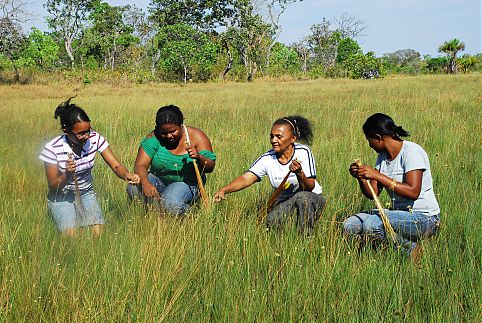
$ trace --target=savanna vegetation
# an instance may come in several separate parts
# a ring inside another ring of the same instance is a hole
[[[282,27],[280,20],[283,15],[289,15],[291,7],[300,0],[272,0],[266,1],[244,0],[151,0],[146,11],[134,5],[114,6],[99,0],[45,0],[44,7],[47,12],[48,31],[42,31],[35,27],[26,32],[22,27],[32,14],[25,11],[25,3],[21,0],[0,0],[0,83],[46,83],[74,79],[87,83],[109,81],[122,79],[134,83],[165,82],[203,82],[217,80],[251,81],[256,78],[287,77],[294,79],[335,78],[376,78],[391,74],[405,74],[410,75],[482,71],[482,54],[460,56],[466,45],[459,39],[449,40],[440,45],[439,52],[445,55],[435,57],[424,55],[413,49],[403,49],[377,57],[369,48],[362,48],[358,41],[366,34],[367,26],[362,17],[353,17],[346,13],[334,18],[320,17],[320,22],[312,25],[306,36],[289,45],[279,42]]]
[[[481,322],[481,208],[480,198],[482,171],[480,164],[481,128],[481,76],[476,73],[444,76],[393,77],[376,80],[323,79],[298,81],[258,81],[254,83],[109,85],[103,84],[10,85],[0,87],[0,108],[3,118],[0,134],[0,214],[0,321],[245,321],[298,321]],[[93,127],[107,138],[119,159],[132,167],[139,142],[154,126],[154,115],[160,105],[175,103],[183,109],[187,124],[200,127],[212,140],[218,159],[215,171],[208,176],[207,189],[210,194],[246,169],[255,158],[270,148],[268,134],[273,119],[288,114],[301,114],[313,121],[315,134],[313,148],[319,180],[328,199],[327,207],[310,237],[300,236],[290,224],[282,233],[268,232],[256,223],[259,208],[269,195],[269,185],[265,181],[241,192],[229,195],[226,201],[211,208],[196,207],[181,221],[127,202],[125,185],[100,161],[94,169],[94,184],[107,221],[103,235],[94,238],[85,229],[75,238],[64,238],[57,233],[46,209],[46,183],[43,166],[37,157],[45,141],[60,133],[58,121],[53,119],[54,107],[76,92],[76,103],[85,108],[93,122]],[[409,139],[421,144],[429,154],[436,193],[441,207],[442,228],[437,236],[423,242],[424,255],[418,266],[392,249],[361,248],[343,238],[340,223],[348,215],[374,205],[362,196],[355,181],[349,174],[348,167],[355,157],[373,165],[376,156],[366,143],[360,127],[368,115],[381,110],[413,133]]]

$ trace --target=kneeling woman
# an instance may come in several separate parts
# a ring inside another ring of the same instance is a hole
[[[312,136],[311,126],[308,120],[300,116],[289,116],[275,121],[271,129],[270,138],[272,149],[259,157],[251,166],[249,170],[215,193],[214,201],[219,202],[224,199],[226,194],[241,190],[260,180],[267,175],[273,188],[277,188],[289,172],[289,176],[284,185],[284,189],[267,215],[266,223],[268,227],[280,228],[287,217],[296,210],[297,216],[297,226],[300,233],[307,229],[310,233],[326,201],[322,195],[322,189],[316,178],[315,160],[309,147],[295,141],[310,143]]]
[[[90,119],[82,108],[70,103],[70,99],[56,107],[54,118],[60,117],[60,122],[64,134],[57,137],[46,144],[39,157],[44,163],[49,190],[48,197],[48,208],[56,223],[58,230],[68,235],[73,235],[78,227],[91,226],[94,233],[99,235],[102,225],[105,221],[93,189],[91,172],[94,165],[96,152],[100,153],[104,160],[119,178],[132,182],[138,182],[139,178],[136,174],[132,174],[117,160],[104,137],[91,129]]]
[[[214,169],[216,156],[213,152],[211,142],[203,131],[194,127],[183,125],[184,117],[178,106],[170,105],[159,109],[156,115],[156,126],[153,132],[146,137],[141,143],[135,163],[135,171],[140,177],[140,188],[133,185],[128,185],[128,194],[131,199],[139,198],[150,205],[156,200],[160,200],[163,210],[173,215],[183,215],[193,203],[199,199],[199,192],[193,160],[197,162],[202,173],[202,183],[206,180],[204,173],[211,173]]]
[[[368,185],[368,179],[377,196],[384,187],[392,200],[392,209],[384,211],[389,219],[391,225],[400,238],[399,242],[405,249],[406,253],[411,253],[417,245],[416,241],[436,233],[439,222],[440,209],[434,193],[429,161],[427,154],[418,144],[400,139],[410,134],[401,127],[396,125],[390,117],[381,113],[377,113],[369,117],[363,126],[363,131],[370,147],[378,153],[375,168],[367,166],[359,166],[355,163],[351,164],[350,169],[351,175],[356,178],[363,193],[368,198],[372,198]],[[356,214],[346,219],[343,224],[345,232],[352,235],[366,235],[376,239],[385,239],[385,230],[377,211]]]

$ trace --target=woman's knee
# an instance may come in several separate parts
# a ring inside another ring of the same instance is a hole
[[[163,197],[163,204],[165,211],[171,214],[176,215],[181,215],[186,212],[189,207],[189,204],[185,203],[184,201],[179,199],[177,196],[173,195],[166,195],[164,196]]]
[[[363,231],[363,226],[362,221],[355,216],[351,216],[344,220],[343,225],[343,229],[346,234],[352,234],[350,235],[361,234]]]

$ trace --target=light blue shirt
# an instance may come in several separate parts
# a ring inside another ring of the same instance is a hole
[[[385,175],[399,182],[403,182],[406,173],[415,170],[423,170],[421,193],[415,201],[398,195],[389,189],[387,192],[393,200],[393,208],[399,210],[411,210],[424,213],[431,216],[440,214],[440,209],[434,193],[429,161],[427,154],[418,144],[406,140],[403,141],[401,150],[394,160],[388,161],[386,153],[380,153],[377,159],[375,168]]]

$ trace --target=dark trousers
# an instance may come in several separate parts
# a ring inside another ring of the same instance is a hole
[[[310,234],[313,230],[314,224],[318,218],[326,203],[326,199],[321,194],[305,191],[299,191],[292,197],[287,200],[275,205],[269,214],[267,215],[266,224],[269,228],[277,229],[281,229],[288,218],[296,212],[296,224],[297,228],[300,233],[306,233]]]

